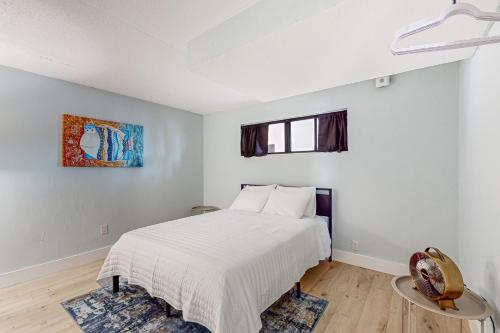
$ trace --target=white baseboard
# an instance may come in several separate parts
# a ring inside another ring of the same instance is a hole
[[[0,288],[4,288],[16,284],[32,280],[41,277],[66,269],[87,264],[100,259],[104,259],[112,246],[107,246],[102,248],[80,253],[75,255],[43,263],[27,267],[17,270],[0,274]]]
[[[333,252],[333,259],[337,261],[373,270],[394,275],[409,275],[408,265],[392,261],[377,258],[346,251],[342,250],[334,249]]]

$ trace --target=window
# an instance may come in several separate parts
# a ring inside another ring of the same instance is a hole
[[[275,123],[269,125],[268,130],[268,153],[281,153],[285,152],[285,123]]]
[[[316,127],[316,118],[303,119],[305,120],[291,121],[290,124],[290,130],[291,152],[300,152],[315,151],[316,133],[315,127]]]
[[[277,122],[270,123],[268,129],[268,154],[290,153],[299,152],[312,152],[316,151],[317,131],[317,123],[315,115],[310,117],[289,119]]]
[[[270,122],[245,125],[241,125],[241,155],[245,157],[262,156],[269,154],[298,153],[311,152],[340,152],[348,150],[347,143],[347,110],[339,111],[302,117],[293,118]]]

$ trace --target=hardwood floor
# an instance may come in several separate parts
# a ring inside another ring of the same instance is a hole
[[[329,305],[313,333],[407,333],[406,320],[406,306],[403,310],[402,299],[393,292],[390,283],[392,276],[385,274],[345,264],[324,262],[308,271],[302,279],[302,291],[329,300]],[[103,261],[99,261],[81,267],[70,269],[60,273],[0,290],[0,332],[82,332],[60,305],[61,301],[83,294],[100,286],[94,280]],[[417,310],[417,333],[455,333],[466,332],[467,322],[462,332],[460,320],[447,319],[422,310]]]
[[[316,327],[314,333],[333,332],[344,333],[407,333],[407,308],[403,304],[403,299],[393,291],[390,283],[393,276],[375,271],[340,263],[329,263],[325,262],[309,270],[302,279],[303,291],[310,294],[328,299],[329,305]],[[417,319],[416,328],[418,333],[469,333],[467,322],[462,324],[460,320],[446,318],[417,308]]]

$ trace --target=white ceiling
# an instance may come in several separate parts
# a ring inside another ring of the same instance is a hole
[[[0,4],[0,64],[199,113],[206,113],[237,108],[386,75],[463,59],[470,56],[473,49],[396,57],[389,52],[389,44],[396,29],[420,18],[435,16],[451,2],[447,0],[380,0],[376,1],[358,0],[24,0],[2,0]],[[445,39],[482,35],[485,25],[460,18],[426,35],[426,40]],[[493,0],[476,0],[479,4],[486,1],[490,4]]]

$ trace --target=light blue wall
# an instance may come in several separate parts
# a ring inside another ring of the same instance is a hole
[[[494,308],[497,327],[500,326],[500,75],[500,45],[480,47],[474,57],[462,63],[460,69],[460,107],[459,156],[459,260],[466,284],[471,288],[485,297]],[[489,35],[500,35],[500,26],[496,25]],[[493,332],[489,326],[486,332]]]
[[[0,68],[0,273],[102,247],[116,241],[121,234],[131,229],[189,215],[189,208],[203,201],[202,156],[202,116],[162,106],[5,67]],[[60,117],[63,113],[88,116],[96,118],[144,125],[144,168],[65,168],[58,166],[59,151]],[[99,224],[109,224],[109,236],[100,237]]]
[[[439,247],[452,257],[457,258],[457,148],[458,114],[458,64],[454,63],[410,72],[394,76],[391,87],[376,89],[372,80],[294,97],[243,109],[211,114],[204,117],[204,163],[205,203],[227,207],[238,193],[241,183],[279,183],[287,185],[305,185],[334,188],[336,197],[335,216],[335,248],[351,252],[351,240],[359,240],[361,254],[406,263],[411,253],[431,245]],[[240,156],[240,124],[325,112],[348,107],[349,153],[311,153],[270,156],[246,159]]]

